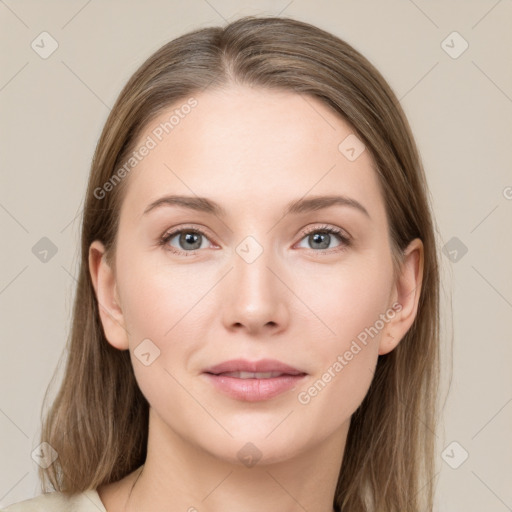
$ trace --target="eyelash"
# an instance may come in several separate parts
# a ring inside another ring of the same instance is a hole
[[[338,247],[330,249],[320,249],[322,250],[308,249],[315,253],[319,253],[323,254],[327,253],[331,254],[337,252],[345,251],[351,244],[351,239],[343,234],[341,230],[332,226],[326,225],[321,226],[316,226],[304,231],[299,241],[311,234],[317,232],[331,234],[337,236],[342,245]],[[196,255],[200,248],[192,251],[183,251],[174,247],[167,245],[170,240],[175,236],[182,233],[189,233],[200,234],[209,240],[209,236],[202,230],[197,228],[191,228],[184,227],[165,233],[158,242],[160,246],[165,246],[165,249],[175,254],[186,256]]]

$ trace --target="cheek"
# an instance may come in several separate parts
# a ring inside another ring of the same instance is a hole
[[[386,323],[382,318],[391,319],[386,313],[389,309],[388,299],[391,288],[391,269],[384,264],[372,264],[367,261],[365,264],[359,263],[328,275],[321,276],[314,282],[322,289],[324,293],[310,293],[306,299],[322,321],[322,337],[317,336],[317,342],[306,348],[310,361],[316,361],[315,371],[297,394],[297,400],[304,411],[303,418],[306,423],[312,421],[320,414],[324,419],[321,428],[327,431],[350,417],[364,399],[372,380],[378,356],[379,342]]]
[[[121,258],[118,267],[118,275],[124,320],[128,333],[132,363],[141,391],[150,393],[162,384],[159,379],[167,382],[170,378],[166,370],[179,378],[188,372],[192,355],[199,350],[204,342],[204,334],[211,326],[206,317],[215,307],[212,298],[215,294],[212,289],[218,277],[213,268],[191,269],[191,265],[170,265],[163,256],[132,253],[130,258]],[[140,354],[144,346],[144,352],[158,355],[147,368],[140,359]]]
[[[142,254],[138,257],[134,257],[126,264],[121,264],[119,270],[119,277],[121,284],[123,312],[131,343],[137,343],[138,338],[153,338],[158,343],[172,337],[175,331],[185,328],[188,324],[186,317],[200,298],[208,292],[208,279],[203,275],[199,278],[187,265],[173,266],[166,263],[164,258],[159,259]]]
[[[352,340],[360,335],[360,340],[364,341],[366,329],[374,325],[389,307],[389,299],[392,283],[391,261],[384,258],[356,256],[348,258],[342,265],[317,269],[314,273],[306,271],[302,272],[298,287],[301,299],[315,315],[311,317],[311,323],[317,333],[317,338],[326,341],[321,344],[315,344],[315,350],[325,346],[325,354],[332,358],[332,352],[348,349]],[[377,335],[368,339],[375,341]],[[323,363],[329,363],[324,358]],[[379,321],[380,331],[382,326]]]

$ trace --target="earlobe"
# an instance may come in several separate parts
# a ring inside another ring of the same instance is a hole
[[[120,350],[125,350],[129,347],[123,312],[121,308],[115,276],[113,271],[106,260],[105,253],[105,247],[100,241],[96,240],[90,245],[89,252],[89,269],[98,304],[99,313],[105,336],[110,344],[114,347]]]
[[[396,298],[391,307],[395,312],[393,319],[388,323],[387,328],[380,342],[378,355],[386,354],[395,348],[405,335],[412,325],[417,314],[420,295],[422,286],[424,262],[424,250],[422,241],[416,237],[408,246],[404,253],[403,264],[394,289],[394,297]]]

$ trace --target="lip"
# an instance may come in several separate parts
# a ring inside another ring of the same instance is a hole
[[[291,375],[296,375],[306,373],[289,365],[285,364],[280,361],[271,359],[264,359],[257,361],[250,361],[243,359],[235,359],[220,363],[203,371],[206,373],[219,374],[219,373],[239,371],[254,372],[279,372]]]
[[[215,386],[218,390],[235,399],[243,401],[253,402],[267,400],[279,395],[297,386],[302,379],[307,375],[305,372],[276,360],[266,359],[255,361],[237,359],[223,362],[204,370],[203,374],[208,381]],[[267,378],[251,378],[245,379],[220,374],[239,371],[256,373],[279,372],[283,375]]]

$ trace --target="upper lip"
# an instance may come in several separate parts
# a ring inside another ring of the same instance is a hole
[[[264,359],[257,361],[250,361],[242,359],[236,359],[223,362],[208,368],[204,370],[205,373],[218,374],[226,372],[234,372],[241,371],[257,373],[258,372],[279,372],[290,375],[300,375],[306,373],[298,369],[277,360],[269,359]]]

